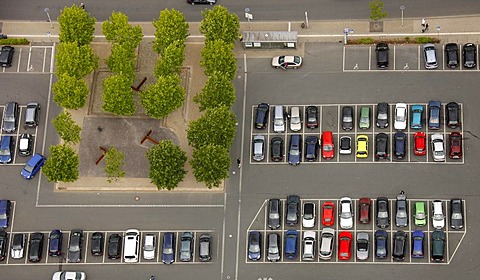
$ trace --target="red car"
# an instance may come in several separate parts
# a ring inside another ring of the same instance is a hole
[[[321,138],[322,157],[325,159],[330,159],[334,158],[335,152],[333,139],[333,135],[331,131],[324,131],[322,134]]]
[[[423,132],[416,132],[414,135],[414,154],[418,156],[422,156],[426,154],[426,134]]]
[[[347,231],[343,231],[339,233],[338,249],[338,258],[341,260],[348,260],[351,258],[352,238],[352,233]]]
[[[457,132],[452,132],[449,136],[450,149],[449,150],[449,157],[452,159],[461,159],[462,157],[462,137],[461,133]]]
[[[371,199],[369,198],[360,198],[359,203],[359,223],[365,224],[369,224],[370,222],[370,211]]]
[[[334,219],[335,205],[333,202],[327,201],[328,202],[324,202],[322,206],[322,224],[325,226],[333,226],[334,224]]]

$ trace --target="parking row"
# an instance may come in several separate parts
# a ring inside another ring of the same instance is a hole
[[[54,62],[54,49],[53,45],[33,45],[24,47],[20,46],[16,46],[12,47],[9,51],[13,52],[11,59],[8,64],[9,66],[0,68],[0,73],[49,73],[53,72]]]

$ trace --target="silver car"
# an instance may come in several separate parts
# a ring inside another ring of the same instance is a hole
[[[407,205],[406,196],[404,191],[401,191],[399,195],[397,195],[396,204],[396,214],[395,219],[397,228],[398,227],[406,227],[408,226],[408,222]]]
[[[302,260],[311,261],[315,260],[315,245],[316,233],[313,231],[305,231],[303,235],[303,251]]]
[[[144,238],[143,251],[143,255],[144,259],[149,260],[150,260],[155,258],[156,242],[156,236],[153,234],[146,234]]]
[[[432,135],[431,136],[431,143],[433,160],[438,162],[445,161],[445,160],[444,139],[443,134],[437,133]]]
[[[187,262],[192,260],[193,244],[193,233],[191,232],[183,232],[180,237],[180,260],[183,262]]]
[[[367,233],[363,232],[358,232],[357,235],[356,239],[357,245],[357,259],[360,260],[367,260],[369,256],[369,236]]]
[[[325,260],[330,260],[332,256],[334,243],[335,243],[335,232],[333,228],[323,228],[323,229],[320,236],[319,257],[320,259]]]
[[[426,69],[434,69],[438,67],[438,63],[437,61],[435,45],[430,43],[429,44],[425,44],[423,47],[424,52],[425,66]]]
[[[267,259],[272,262],[275,262],[280,260],[281,253],[280,250],[280,238],[278,234],[276,233],[272,233],[268,235],[268,244]]]

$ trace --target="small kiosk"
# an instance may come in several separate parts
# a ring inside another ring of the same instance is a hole
[[[296,49],[297,45],[297,39],[298,31],[244,31],[243,33],[242,42],[244,49]]]

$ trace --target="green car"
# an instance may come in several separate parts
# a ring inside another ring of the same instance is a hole
[[[369,129],[370,127],[370,107],[361,107],[360,111],[359,126],[360,129]]]
[[[425,206],[425,202],[415,202],[414,207],[414,212],[415,226],[425,226],[426,224],[427,219],[426,218]]]

